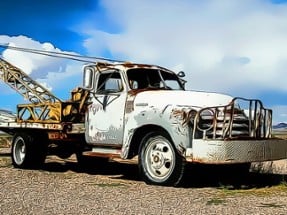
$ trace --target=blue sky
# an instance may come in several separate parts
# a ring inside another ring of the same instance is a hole
[[[287,86],[285,77],[287,73],[287,50],[285,46],[287,42],[287,2],[280,0],[181,0],[177,1],[169,0],[164,1],[140,0],[104,0],[100,1],[92,0],[51,0],[47,1],[31,0],[2,0],[1,4],[0,23],[0,43],[9,43],[16,46],[52,51],[59,51],[145,63],[157,64],[177,71],[184,70],[187,76],[187,88],[191,89],[221,92],[235,96],[263,99],[264,105],[274,110],[274,122],[287,122]],[[62,99],[68,99],[70,90],[81,84],[82,75],[81,71],[82,63],[16,52],[2,49],[1,54],[4,58],[22,69],[53,92]],[[24,103],[24,99],[0,81],[0,108],[7,109],[14,111],[17,103]]]

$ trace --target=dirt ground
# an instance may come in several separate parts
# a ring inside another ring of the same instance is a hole
[[[164,187],[148,185],[140,180],[136,164],[122,163],[111,161],[103,166],[81,170],[73,156],[65,160],[54,157],[48,157],[42,169],[38,170],[23,170],[12,168],[9,148],[1,148],[0,153],[0,214],[287,214],[287,190],[286,175],[278,174],[270,174],[252,173],[241,175],[227,168],[188,165],[183,185],[177,188],[171,187]]]

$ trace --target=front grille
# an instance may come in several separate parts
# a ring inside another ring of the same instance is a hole
[[[272,111],[263,107],[261,100],[252,100],[240,98],[234,98],[230,104],[225,106],[220,106],[205,108],[201,109],[197,114],[194,121],[195,138],[216,139],[236,139],[244,139],[249,138],[256,139],[271,138],[272,116]]]

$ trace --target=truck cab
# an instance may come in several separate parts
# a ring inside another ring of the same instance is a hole
[[[88,80],[85,79],[85,83],[89,83],[86,87],[89,91],[88,110],[86,116],[85,124],[86,131],[85,135],[87,143],[94,145],[119,147],[121,148],[124,143],[124,139],[128,134],[124,131],[129,131],[131,128],[127,126],[139,126],[130,123],[137,123],[134,118],[137,111],[135,113],[134,101],[136,95],[145,92],[154,93],[156,94],[161,91],[177,90],[182,91],[184,90],[183,81],[175,74],[168,70],[145,65],[125,64],[123,65],[113,65],[113,67],[98,67],[99,70],[92,66],[85,67],[85,76]],[[137,103],[137,107],[147,107],[140,110],[147,110],[148,107],[148,103]]]

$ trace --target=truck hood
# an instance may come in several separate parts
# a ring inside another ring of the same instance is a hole
[[[227,105],[230,103],[233,98],[228,95],[210,92],[190,91],[182,91],[176,90],[172,91],[168,90],[159,90],[155,91],[146,91],[138,93],[135,98],[134,103],[135,106],[152,106],[160,108],[164,108],[168,105],[191,106],[198,110],[205,107],[209,107]]]

